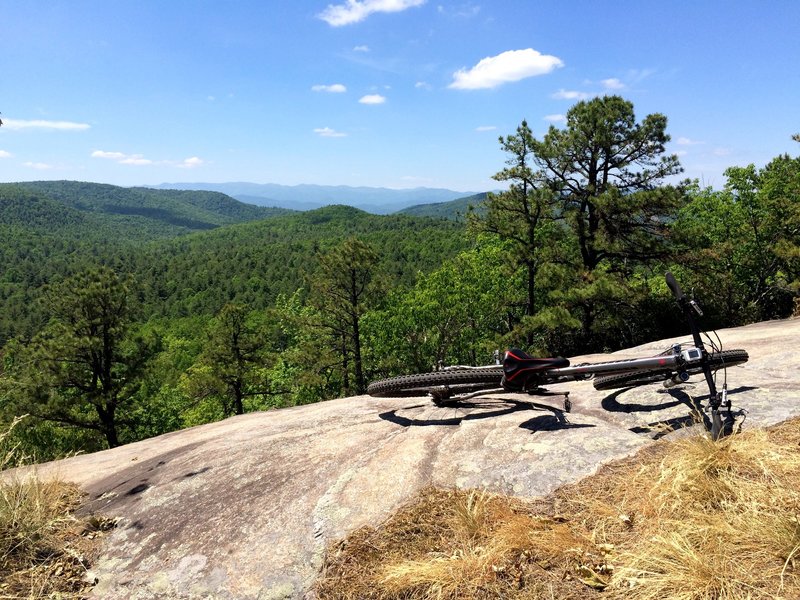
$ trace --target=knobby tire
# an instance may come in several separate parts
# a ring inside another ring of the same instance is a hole
[[[399,397],[424,396],[429,390],[444,386],[449,388],[455,393],[467,393],[480,390],[500,387],[503,372],[501,367],[491,369],[471,370],[467,369],[446,371],[400,376],[374,382],[368,385],[367,394],[376,397]]]

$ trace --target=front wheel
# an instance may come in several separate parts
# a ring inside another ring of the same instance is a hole
[[[376,397],[400,397],[423,396],[440,388],[446,388],[451,395],[463,394],[486,389],[500,387],[503,372],[501,367],[486,369],[464,369],[400,376],[374,382],[368,385],[367,394]]]
[[[676,369],[647,369],[598,377],[594,379],[594,387],[598,390],[603,390],[644,385],[668,380],[676,374]],[[748,362],[749,357],[747,351],[740,349],[735,349],[710,354],[708,359],[709,365],[712,371]],[[702,373],[703,367],[696,363],[682,370],[690,375]]]

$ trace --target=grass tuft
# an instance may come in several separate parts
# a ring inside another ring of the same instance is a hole
[[[8,467],[25,462],[18,454],[16,448],[7,446],[12,429],[21,419],[17,418],[5,432],[0,433],[0,472],[0,500],[0,598],[7,599],[25,598],[84,598],[94,582],[86,581],[87,569],[97,550],[104,530],[113,526],[112,522],[101,517],[77,517],[75,511],[80,507],[83,495],[75,485],[56,480],[43,481],[32,471],[5,471]]]
[[[577,598],[709,600],[800,598],[800,418],[766,430],[753,430],[715,442],[705,435],[658,443],[632,457],[603,467],[597,475],[562,488],[546,498],[528,501],[477,491],[427,489],[378,528],[363,528],[330,548],[315,591],[320,599],[388,599],[522,598]]]

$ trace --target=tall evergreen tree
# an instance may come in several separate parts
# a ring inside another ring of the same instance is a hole
[[[344,392],[350,392],[350,361],[352,360],[355,392],[360,394],[366,390],[362,351],[361,319],[375,296],[373,277],[378,257],[370,245],[355,237],[350,237],[320,257],[318,269],[312,281],[310,302],[319,312],[322,324],[328,331],[334,344],[338,349],[341,361]]]
[[[616,259],[647,260],[664,254],[665,223],[683,203],[682,188],[664,185],[664,179],[682,172],[677,155],[665,155],[665,145],[671,138],[666,133],[667,118],[660,114],[648,114],[640,124],[636,122],[632,103],[617,96],[607,96],[577,103],[568,112],[565,130],[551,126],[542,140],[531,140],[536,166],[542,170],[549,185],[558,193],[563,209],[576,236],[584,269],[591,272],[603,263]]]
[[[217,314],[209,326],[206,342],[197,362],[187,373],[185,383],[186,390],[192,396],[199,399],[210,397],[219,399],[223,417],[245,413],[244,399],[248,397],[269,394],[269,382],[264,380],[262,368],[267,366],[266,332],[260,330],[249,322],[250,310],[244,305],[228,302]]]
[[[523,121],[514,134],[499,139],[502,149],[508,156],[506,161],[507,167],[492,177],[498,181],[509,182],[508,191],[488,194],[481,211],[471,211],[469,223],[474,231],[491,233],[511,243],[513,255],[509,257],[515,264],[524,266],[526,288],[525,301],[521,313],[531,318],[542,305],[537,306],[537,276],[544,262],[548,260],[547,253],[548,248],[552,249],[559,232],[554,225],[556,196],[546,180],[541,170],[534,170],[535,158],[533,151],[535,140],[527,122]],[[511,320],[518,321],[520,317],[513,310],[508,312]],[[528,346],[533,342],[532,331],[527,333]]]
[[[561,130],[552,125],[541,140],[530,140],[534,165],[541,173],[548,186],[558,197],[561,212],[578,248],[580,259],[573,274],[574,286],[563,298],[578,311],[581,326],[579,350],[597,346],[598,319],[621,315],[633,294],[626,281],[634,265],[662,258],[668,253],[668,224],[685,201],[682,186],[665,185],[665,179],[683,171],[676,155],[666,155],[666,144],[671,138],[666,132],[667,118],[660,114],[650,114],[637,123],[632,103],[617,96],[607,96],[577,103],[567,113],[566,127]]]
[[[124,412],[135,399],[147,360],[152,354],[154,346],[131,333],[127,285],[109,268],[100,268],[75,276],[50,291],[48,295],[51,320],[48,326],[25,347],[20,346],[15,354],[7,359],[8,369],[4,376],[8,396],[20,410],[44,420],[95,431],[103,435],[109,447],[120,445],[119,427],[126,423]]]

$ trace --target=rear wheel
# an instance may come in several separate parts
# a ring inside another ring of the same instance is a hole
[[[438,391],[442,388],[447,388],[450,395],[463,394],[490,388],[500,387],[503,372],[501,367],[487,369],[470,369],[443,371],[430,373],[406,375],[378,381],[369,384],[367,390],[368,394],[375,397],[398,397],[423,396],[431,392]]]
[[[622,373],[594,378],[594,387],[598,390],[603,390],[642,385],[664,381],[670,378],[678,372],[674,369],[651,369]],[[735,349],[714,353],[709,356],[709,365],[712,371],[744,363],[749,359],[747,352],[741,349]],[[683,370],[690,375],[702,373],[702,368],[698,363]]]

